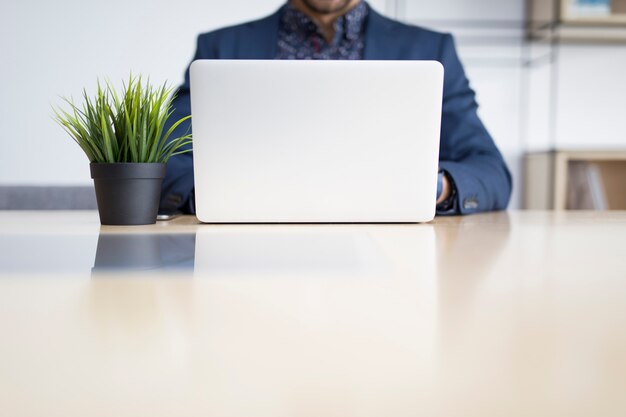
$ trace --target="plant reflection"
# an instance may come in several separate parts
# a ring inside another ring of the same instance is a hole
[[[97,249],[92,274],[123,272],[145,272],[193,271],[195,254],[196,238],[196,233],[176,234],[157,233],[137,234],[124,234],[100,233],[98,240]]]

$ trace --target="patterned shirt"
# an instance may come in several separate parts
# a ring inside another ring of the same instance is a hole
[[[307,15],[294,8],[289,1],[284,7],[281,14],[276,59],[352,60],[358,60],[363,59],[364,41],[364,25],[368,11],[368,5],[362,0],[358,5],[353,8],[334,22],[335,35],[330,44],[326,41],[319,28]]]

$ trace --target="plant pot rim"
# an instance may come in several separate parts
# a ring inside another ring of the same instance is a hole
[[[150,163],[142,162],[120,162],[110,163],[94,162],[90,162],[91,167],[92,166],[97,165],[107,166],[114,165],[153,165],[151,166],[158,165],[166,165],[165,163],[157,162]]]
[[[164,178],[166,169],[166,164],[160,163],[90,163],[91,177],[96,180],[103,179],[140,179],[144,178],[148,179],[153,178]]]

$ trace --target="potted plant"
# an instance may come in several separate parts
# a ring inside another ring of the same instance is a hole
[[[190,151],[191,134],[171,139],[170,135],[182,123],[192,116],[188,116],[176,121],[165,131],[166,122],[173,112],[171,105],[173,99],[172,90],[166,84],[157,88],[137,77],[130,76],[128,84],[124,84],[120,95],[108,81],[103,88],[98,80],[97,93],[91,99],[83,89],[84,104],[79,108],[71,99],[63,98],[70,107],[69,111],[54,109],[55,119],[84,151],[90,162],[91,176],[94,182],[100,220],[102,225],[128,225],[155,224],[162,183],[165,173],[167,160],[174,155]]]

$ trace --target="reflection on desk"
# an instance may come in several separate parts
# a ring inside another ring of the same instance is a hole
[[[13,274],[39,276],[45,275],[80,276],[87,270],[85,266],[93,259],[92,276],[142,277],[190,275],[183,272],[193,272],[193,276],[206,278],[221,275],[265,275],[288,274],[293,276],[317,274],[356,275],[380,275],[388,273],[389,264],[372,236],[381,229],[376,226],[355,226],[320,225],[313,228],[304,226],[219,227],[201,227],[186,233],[170,233],[159,231],[122,233],[102,228],[96,236],[96,247],[93,256],[89,250],[94,240],[92,235],[71,233],[54,235],[48,233],[0,234],[0,276]],[[416,249],[408,262],[417,262],[424,275],[435,275],[434,234],[432,226],[422,226],[417,229],[398,229],[396,238],[406,235]]]
[[[440,219],[425,225],[201,225],[191,216],[147,227],[99,227],[96,213],[0,212],[0,415],[57,416],[173,416],[488,416],[626,416],[626,259],[623,255],[626,213],[583,213],[513,212]]]
[[[150,272],[159,271],[193,269],[194,265],[195,241],[195,233],[179,234],[154,233],[150,234],[124,234],[100,233],[94,263],[93,272],[109,272],[116,271],[127,274],[139,271],[146,271]]]

